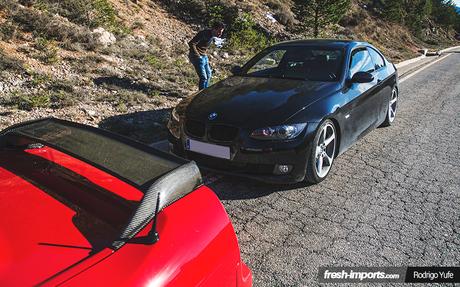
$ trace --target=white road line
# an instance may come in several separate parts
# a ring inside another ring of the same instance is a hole
[[[442,57],[427,65],[406,76],[402,79],[399,80],[399,83],[403,83],[403,82],[417,74],[422,71],[438,62],[448,57],[453,54],[447,54],[447,55]]]

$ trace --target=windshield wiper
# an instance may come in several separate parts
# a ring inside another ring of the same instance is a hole
[[[281,75],[270,75],[270,78],[284,79],[299,80],[307,80],[307,78],[296,77],[286,76],[283,74]]]

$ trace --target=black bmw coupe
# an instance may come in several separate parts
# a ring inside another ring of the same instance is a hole
[[[304,40],[279,43],[262,51],[242,67],[234,67],[232,76],[185,99],[173,111],[168,126],[172,151],[181,156],[194,160],[202,166],[221,171],[276,183],[292,183],[306,180],[315,184],[326,178],[330,171],[335,158],[368,132],[379,126],[390,126],[395,119],[398,102],[398,77],[396,69],[375,47],[365,42],[334,40]]]

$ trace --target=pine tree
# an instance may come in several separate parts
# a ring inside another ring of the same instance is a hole
[[[443,26],[447,30],[458,27],[459,16],[455,12],[455,6],[452,0],[385,0],[383,3],[383,14],[386,19],[395,22],[400,23],[411,29],[411,31],[420,36],[423,28],[430,19]]]
[[[350,5],[351,0],[294,0],[295,4],[295,10],[297,17],[303,24],[303,26],[313,29],[313,33],[314,37],[318,37],[321,29],[329,25],[338,23],[345,14]]]
[[[407,0],[405,3],[405,9],[406,15],[404,23],[412,30],[415,34],[420,36],[425,22],[426,23],[430,16],[432,8],[432,0]]]
[[[389,20],[395,22],[400,23],[404,23],[405,12],[403,0],[386,0],[384,3],[384,17]]]
[[[456,12],[455,5],[451,0],[433,0],[432,16],[435,21],[436,22],[441,25],[446,29],[454,28],[455,27],[458,15]]]
[[[429,17],[431,15],[432,11],[432,9],[433,5],[432,0],[426,0],[421,2],[425,2],[423,4],[423,13],[425,17]]]

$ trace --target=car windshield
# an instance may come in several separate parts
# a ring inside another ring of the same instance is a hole
[[[343,54],[342,50],[337,48],[312,47],[306,46],[288,46],[286,47],[277,47],[263,52],[256,57],[243,67],[242,75],[254,77],[279,78],[285,78],[303,80],[334,82],[339,80],[341,74],[341,70]]]

